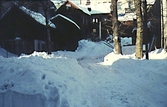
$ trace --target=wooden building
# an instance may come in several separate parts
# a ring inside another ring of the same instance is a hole
[[[80,31],[81,29],[81,34],[82,38],[87,38],[88,36],[91,32],[91,27],[90,20],[91,22],[90,17],[90,13],[89,15],[88,10],[84,10],[82,9],[77,5],[76,5],[70,1],[68,0],[65,2],[57,9],[56,14],[62,14],[62,15],[67,17],[72,20],[81,28]]]
[[[49,12],[48,16],[49,18],[55,15],[55,12],[57,9],[53,3],[52,1],[48,0],[43,1],[35,0],[36,1],[32,0],[4,0],[0,1],[0,18],[2,14],[3,15],[12,5],[17,4],[19,6],[23,6],[30,10],[35,12],[40,13],[44,16],[45,16],[44,8],[47,7],[48,7],[48,14]]]
[[[14,5],[10,7],[8,11],[7,10],[0,19],[0,35],[1,47],[5,48],[8,51],[15,54],[19,55],[22,53],[29,54],[33,52],[34,51],[45,51],[47,50],[46,45],[47,42],[46,26],[44,22],[40,22],[42,18],[40,17],[39,17],[40,21],[39,21],[33,17],[31,13],[32,11],[29,10],[24,10],[25,8],[17,6],[18,5]],[[51,35],[54,35],[55,31],[55,28],[50,26]],[[40,14],[38,14],[34,12],[35,15],[34,16],[43,16]],[[30,13],[28,15],[27,11]],[[37,45],[39,46],[35,46],[35,44]],[[41,42],[42,41],[44,42]],[[39,45],[40,44],[42,45]],[[38,47],[40,48],[37,48]]]
[[[68,50],[73,51],[77,49],[78,45],[78,41],[81,39],[82,39],[81,33],[81,29],[79,25],[72,20],[65,16],[61,14],[58,14],[56,15],[49,20],[54,23],[56,25],[57,33],[54,37],[51,38],[54,43],[57,50]]]

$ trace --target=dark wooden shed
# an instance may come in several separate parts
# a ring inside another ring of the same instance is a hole
[[[57,9],[56,14],[62,14],[62,15],[67,17],[75,22],[81,29],[81,35],[83,38],[87,38],[87,37],[91,32],[92,31],[91,28],[91,22],[90,15],[79,7],[79,6],[68,0],[66,1]]]
[[[17,5],[13,5],[0,19],[0,36],[1,46],[7,50],[7,51],[20,55],[21,53],[25,53],[27,54],[31,53],[36,50],[34,44],[34,40],[38,40],[46,42],[47,41],[46,27],[44,24],[40,23],[36,20],[29,14],[28,14],[24,11],[18,6]],[[46,51],[46,44],[45,42],[39,51]],[[52,36],[54,33],[55,29],[50,27]],[[15,49],[16,48],[18,49]]]
[[[52,23],[53,22],[56,26],[57,31],[57,35],[55,35],[52,39],[52,40],[55,44],[55,47],[57,47],[57,50],[69,50],[73,51],[76,50],[77,46],[78,48],[78,42],[81,38],[82,39],[81,33],[81,29],[79,25],[72,20],[65,16],[61,14],[57,14],[57,15],[50,19]]]

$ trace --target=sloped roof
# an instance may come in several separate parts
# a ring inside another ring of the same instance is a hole
[[[22,12],[24,12],[29,15],[34,19],[41,24],[46,25],[46,20],[45,22],[46,19],[42,14],[32,11],[28,9],[23,6],[21,6],[20,9],[24,11]],[[57,27],[53,24],[53,23],[49,21],[49,26],[55,28]]]
[[[80,8],[74,3],[69,0],[68,0],[65,2],[64,2],[63,6],[64,5],[78,9]]]
[[[34,20],[43,25],[46,25],[45,19],[47,19],[40,13],[39,13],[32,11],[28,9],[23,6],[20,7],[16,4],[13,5],[2,15],[0,19],[4,17],[13,7],[18,7],[18,9],[19,9],[34,19]],[[53,24],[54,23],[49,22],[50,27],[55,28],[57,27]]]
[[[121,21],[127,21],[131,20],[132,21],[134,19],[136,19],[136,14],[134,13],[126,13],[126,14],[122,16],[118,16],[118,20]]]
[[[83,5],[75,4],[81,1],[78,0],[68,0],[63,3],[64,4],[70,4],[71,6],[71,7],[82,10],[83,12],[90,15],[93,14],[109,13],[110,13],[111,9],[110,8],[111,3],[107,2],[103,3],[104,2],[93,4],[87,5]],[[149,4],[153,5],[154,4],[156,0],[147,0],[147,4]],[[55,0],[51,0],[53,1]],[[89,11],[90,10],[92,11]]]
[[[75,9],[79,9],[85,13],[89,15],[94,14],[106,13],[110,13],[110,7],[111,3],[102,3],[94,5],[80,5],[76,4],[72,1],[70,0],[68,0],[64,2],[60,7],[63,5],[64,5],[75,8]]]
[[[56,10],[59,10],[62,6],[66,6],[70,7],[81,10],[83,13],[90,15],[90,14],[87,8],[83,8],[82,6],[76,4],[69,0],[65,1],[62,5],[61,3],[61,6],[58,6],[60,7]]]
[[[147,4],[154,4],[156,0],[147,0]]]
[[[66,20],[74,25],[79,29],[81,28],[72,20],[65,16],[61,14],[57,14],[57,15],[51,18],[50,20],[53,20],[55,18],[60,17]]]
[[[111,11],[110,7],[111,3],[98,3],[100,4],[88,5],[79,5],[81,9],[85,10],[86,8],[87,10],[88,13],[86,14],[97,14],[106,13],[110,13]],[[88,11],[89,8],[90,11]]]
[[[28,14],[26,13],[22,10],[16,5],[13,5],[3,16],[0,20],[0,28],[2,32],[0,32],[1,33],[2,33],[4,38],[7,39],[13,39],[17,37],[19,37],[23,39],[32,39],[47,40],[46,35],[46,29],[45,25],[42,24],[38,22]],[[56,29],[51,27],[50,28],[52,34]]]

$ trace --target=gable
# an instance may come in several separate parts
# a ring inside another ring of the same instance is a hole
[[[64,11],[69,10],[70,10],[74,11],[72,10],[76,11],[80,11],[80,14],[89,15],[90,15],[88,10],[81,7],[82,6],[77,5],[74,3],[68,0],[62,4],[57,10],[56,13],[63,13]],[[63,12],[62,12],[62,11],[63,11]]]

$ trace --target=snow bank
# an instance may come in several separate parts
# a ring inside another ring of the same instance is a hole
[[[103,57],[109,53],[113,51],[112,48],[111,48],[107,46],[102,42],[94,42],[87,40],[83,40],[79,41],[77,50],[74,52],[64,51],[60,51],[53,53],[58,56],[63,56],[77,59],[78,60],[85,59],[98,60],[103,61]]]
[[[136,59],[135,55],[134,51],[135,53],[135,46],[126,46],[122,48],[123,52],[124,55],[117,55],[112,52],[105,56],[104,58],[104,62],[102,62],[102,64],[107,65],[111,65],[116,61],[120,59]],[[149,59],[152,60],[156,60],[156,59],[158,60],[163,59],[167,59],[167,52],[165,50],[161,49],[157,49],[149,53]],[[144,57],[146,57],[144,53],[143,52],[144,56],[143,59],[147,59]]]
[[[6,51],[5,49],[1,48],[0,49],[0,56],[8,58],[6,57],[16,57],[17,55],[11,53]]]
[[[86,90],[87,89],[83,90],[85,87],[82,86],[84,81],[82,77],[83,73],[83,69],[79,66],[77,60],[64,57],[58,57],[50,56],[46,57],[44,53],[38,54],[36,56],[34,52],[31,57],[31,55],[27,57],[22,56],[18,58],[1,58],[0,71],[0,98],[5,98],[0,104],[1,107],[21,107],[19,106],[26,107],[55,107],[56,104],[59,107],[69,107],[67,106],[73,107],[77,106],[79,104],[83,105],[83,107],[87,105],[90,105],[88,94]],[[14,100],[19,99],[16,101]],[[12,102],[9,104],[7,103]]]
[[[5,93],[0,93],[0,98],[1,98],[0,102],[0,106],[3,107],[46,107],[45,101],[44,97],[42,100],[42,95],[40,94],[33,95],[29,95],[17,92],[11,91],[10,90]]]

